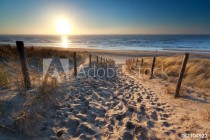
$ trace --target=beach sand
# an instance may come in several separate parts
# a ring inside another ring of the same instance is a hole
[[[202,52],[198,51],[190,51],[192,52],[187,51],[183,51],[176,49],[178,50],[172,51],[167,50],[159,51],[150,51],[132,50],[108,50],[96,49],[78,48],[69,48],[68,50],[72,51],[85,52],[89,52],[98,55],[103,56],[110,57],[114,59],[115,59],[116,63],[120,64],[124,64],[126,59],[133,58],[145,57],[158,56],[171,56],[182,55],[188,52],[190,53],[191,57],[202,58],[210,58],[210,54],[209,51],[202,51]],[[201,53],[204,52],[207,52],[205,53]]]
[[[115,66],[110,66],[111,68],[120,70],[116,76],[111,78],[98,76],[94,77],[92,71],[90,77],[81,76],[78,78],[71,77],[69,81],[59,83],[53,91],[49,95],[34,99],[33,95],[37,93],[36,87],[26,91],[21,95],[17,89],[9,88],[4,88],[0,89],[1,95],[1,101],[9,104],[15,104],[16,109],[12,116],[1,117],[0,139],[4,139],[68,139],[81,139],[88,140],[94,139],[127,140],[136,139],[140,140],[151,139],[173,139],[175,140],[184,138],[185,134],[202,134],[198,137],[207,137],[210,133],[210,95],[200,95],[199,91],[189,90],[189,94],[191,98],[182,98],[174,99],[173,95],[167,93],[167,86],[169,83],[155,79],[150,80],[144,77],[138,77],[126,71],[125,64],[126,59],[131,58],[154,56],[168,56],[183,55],[184,53],[165,52],[133,51],[119,51],[88,49],[67,49],[71,51],[87,52],[104,57],[113,59],[117,62]],[[192,53],[192,57],[201,57],[209,58],[209,54]],[[86,72],[89,70],[88,58],[80,66],[84,67]],[[52,86],[51,82],[48,86]]]

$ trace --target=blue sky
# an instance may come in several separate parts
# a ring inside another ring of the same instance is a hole
[[[210,34],[210,0],[0,0],[0,34],[56,34],[55,27],[55,22],[61,18],[68,19],[71,25],[72,30],[72,34]]]

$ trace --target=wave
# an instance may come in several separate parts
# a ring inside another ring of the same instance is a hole
[[[210,50],[210,35],[167,35],[113,35],[94,35],[90,35],[84,36],[86,35],[82,35],[80,36],[67,36],[68,40],[65,42],[67,46],[72,47],[87,47],[94,48],[113,49],[117,49],[144,50],[164,50],[165,48],[176,49],[186,49],[201,50],[203,49]],[[52,36],[32,35],[0,35],[0,44],[8,44],[15,45],[15,41],[20,40],[24,41],[25,45],[32,46],[49,46],[62,47],[62,41],[61,36]]]

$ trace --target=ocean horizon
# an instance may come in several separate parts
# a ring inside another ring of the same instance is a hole
[[[15,45],[15,41],[20,40],[25,42],[25,46],[44,47],[53,47],[76,48],[83,48],[113,50],[132,50],[161,51],[193,51],[210,52],[210,35],[181,35],[166,34],[156,35],[158,34],[141,35],[137,34],[131,35],[123,34],[125,35],[115,35],[111,34],[111,35],[105,34],[107,35],[62,35],[64,36],[56,35],[0,35],[0,44],[4,44]]]

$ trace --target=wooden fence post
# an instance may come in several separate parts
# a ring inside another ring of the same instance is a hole
[[[138,59],[137,57],[136,64],[136,68],[138,64]]]
[[[96,56],[96,65],[97,69],[99,65],[99,58],[100,57]]]
[[[25,88],[30,88],[31,86],[30,76],[29,73],[27,61],[25,52],[24,45],[23,41],[16,41],[17,49],[19,54],[19,58],[21,63],[22,72],[24,81]]]
[[[107,70],[109,63],[108,65],[108,60],[106,63],[106,68]]]
[[[142,57],[141,68],[143,67],[143,63],[144,61]]]
[[[89,66],[91,69],[91,59],[92,55],[90,53],[89,58]]]
[[[96,59],[97,65],[98,63],[98,57],[97,55]]]
[[[101,56],[101,66],[103,63],[103,58]]]
[[[154,75],[154,71],[156,56],[155,58],[154,56],[153,61],[151,69],[151,72],[150,79],[152,79]]]
[[[189,56],[189,53],[185,53],[185,56],[183,61],[181,70],[180,71],[178,80],[176,88],[175,97],[176,98],[180,96],[180,94],[179,94],[182,82],[182,78],[183,79],[186,67]]]
[[[73,55],[74,59],[74,76],[77,76],[77,68],[76,57],[76,53],[75,51]]]

